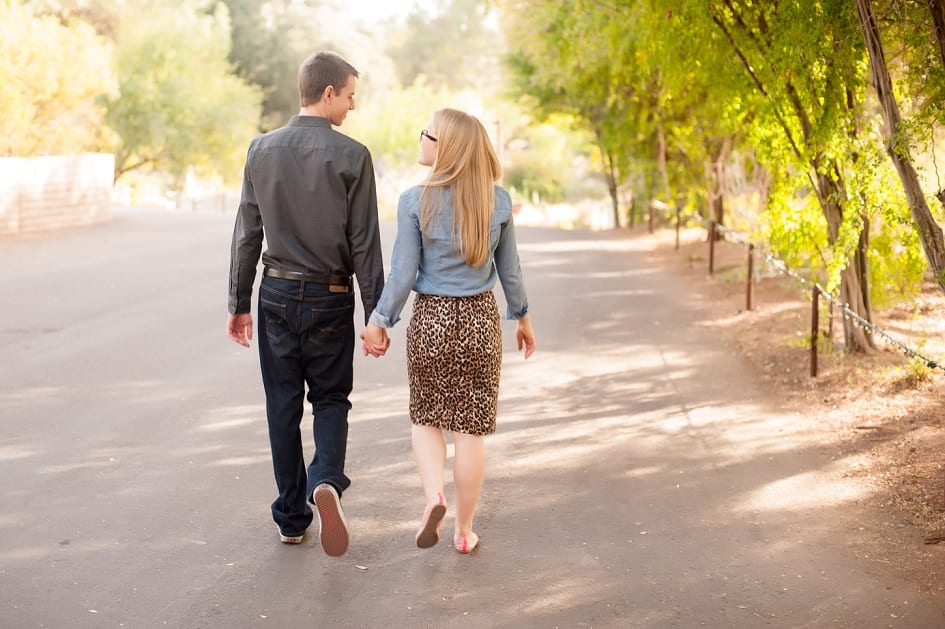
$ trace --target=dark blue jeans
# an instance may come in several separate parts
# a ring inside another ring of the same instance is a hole
[[[331,293],[327,285],[263,277],[259,295],[258,340],[262,378],[265,391],[270,443],[275,477],[279,495],[272,505],[273,518],[285,535],[300,535],[312,522],[313,514],[306,502],[316,485],[326,482],[334,486],[340,495],[351,483],[344,472],[353,371],[354,329],[353,323],[354,293]],[[306,473],[300,429],[306,384],[313,413],[314,454]]]

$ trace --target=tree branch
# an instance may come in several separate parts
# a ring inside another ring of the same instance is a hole
[[[718,15],[712,15],[711,18],[722,31],[730,43],[735,53],[742,63],[752,80],[763,96],[769,100],[774,107],[774,114],[785,134],[791,146],[793,151],[798,158],[802,158],[802,154],[794,139],[791,131],[777,105],[754,70],[750,63],[737,44],[732,34]]]

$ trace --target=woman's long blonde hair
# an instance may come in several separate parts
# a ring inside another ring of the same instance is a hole
[[[490,249],[489,236],[495,200],[494,184],[501,176],[501,167],[485,128],[476,117],[454,109],[441,109],[433,115],[432,125],[434,134],[437,138],[437,152],[429,177],[425,183],[421,201],[421,228],[424,234],[439,209],[439,199],[445,188],[451,188],[453,205],[453,236],[458,239],[459,250],[468,265],[479,268],[488,260]]]

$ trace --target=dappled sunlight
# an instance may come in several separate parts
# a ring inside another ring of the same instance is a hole
[[[647,467],[642,467],[630,469],[625,472],[625,478],[640,478],[656,474],[660,474],[665,472],[665,468],[660,466],[651,466]]]
[[[362,483],[376,483],[380,486],[388,487],[395,486],[410,492],[418,492],[418,484],[416,476],[416,469],[410,449],[405,449],[403,458],[381,465],[362,465],[358,459],[349,460],[348,464],[352,470],[357,470],[358,480]],[[405,443],[409,448],[409,428],[404,426],[404,431],[408,436],[404,438]]]
[[[197,430],[210,432],[223,431],[237,427],[257,423],[259,420],[259,409],[252,406],[252,410],[247,412],[249,416],[239,419],[235,419],[225,420],[209,423],[202,424],[196,428]]]
[[[13,461],[20,460],[41,455],[40,451],[23,446],[0,446],[0,462]]]
[[[530,598],[522,603],[522,611],[532,616],[550,613],[573,606],[586,599],[588,592],[594,592],[600,590],[600,584],[593,579],[582,575],[575,570],[569,578],[559,580],[549,583],[539,590],[533,592]]]
[[[36,471],[41,474],[64,474],[87,470],[101,469],[113,466],[116,462],[113,457],[92,457],[69,463],[58,464],[43,466]]]
[[[543,257],[542,258],[529,261],[528,268],[530,272],[536,272],[540,269],[545,270],[550,270],[554,267],[566,267],[571,265],[569,260],[562,258]]]
[[[10,512],[0,514],[0,527],[5,528],[13,528],[20,527],[24,524],[22,518],[21,514]]]
[[[349,415],[349,422],[356,423],[375,420],[384,417],[389,417],[392,412],[405,413],[409,402],[409,393],[405,383],[402,387],[393,388],[389,387],[377,392],[353,394],[349,397],[352,404],[352,411]]]
[[[8,565],[17,562],[33,562],[44,559],[55,552],[55,546],[19,546],[14,549],[0,553],[0,559],[3,563]]]
[[[598,291],[586,293],[585,298],[589,300],[593,299],[610,298],[628,298],[649,296],[654,294],[654,291],[646,289],[638,289],[634,290],[628,289],[623,290]]]
[[[850,483],[829,466],[818,470],[800,473],[768,483],[752,491],[734,504],[738,512],[781,511],[806,511],[812,509],[821,509],[828,506],[845,504],[866,497],[870,492],[868,488]]]
[[[15,562],[29,563],[47,559],[59,553],[67,552],[71,554],[78,552],[95,555],[107,552],[114,552],[120,549],[124,545],[115,540],[85,540],[73,543],[54,538],[54,539],[43,540],[45,545],[36,544],[32,545],[22,545],[10,550],[0,552],[0,562],[8,564]],[[29,538],[28,533],[24,536]]]
[[[272,461],[268,451],[255,456],[244,456],[219,459],[213,461],[207,464],[211,467],[244,466],[247,465],[259,465],[268,464]]]
[[[63,391],[65,387],[57,386],[39,386],[35,387],[26,387],[15,390],[5,391],[0,391],[0,404],[33,401],[40,398],[53,397]]]
[[[181,458],[193,460],[198,458],[210,456],[221,451],[227,451],[231,448],[227,444],[217,443],[208,443],[193,447],[180,448],[177,453]]]
[[[592,252],[621,252],[634,250],[636,241],[632,239],[617,239],[609,240],[602,236],[598,239],[573,240],[563,238],[559,240],[548,240],[540,242],[519,242],[518,248],[521,253],[563,253]]]

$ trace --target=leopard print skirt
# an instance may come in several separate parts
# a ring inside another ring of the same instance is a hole
[[[407,331],[407,350],[411,421],[415,424],[475,435],[485,435],[495,432],[499,381],[502,353],[501,334],[497,304],[492,291],[468,297],[452,297],[418,294],[413,302],[413,315]]]

